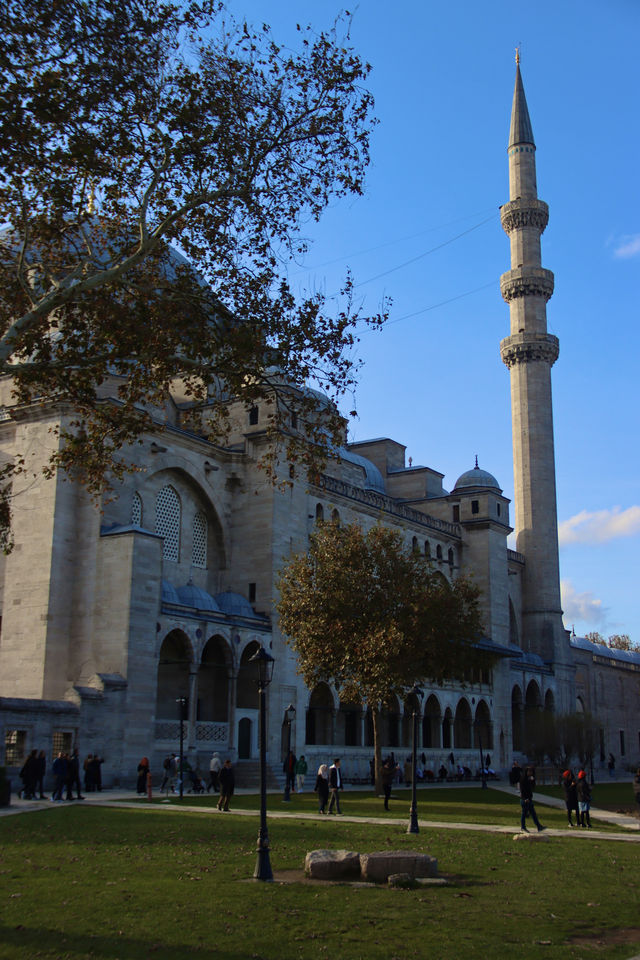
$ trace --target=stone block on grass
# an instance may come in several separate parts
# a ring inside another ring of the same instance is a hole
[[[360,857],[357,852],[342,850],[321,850],[307,852],[305,859],[305,874],[312,879],[335,881],[346,880],[360,880]]]
[[[408,874],[411,879],[438,876],[437,859],[426,854],[409,851],[387,851],[360,855],[360,865],[362,878],[370,882],[382,883],[387,882],[389,877],[394,874]]]

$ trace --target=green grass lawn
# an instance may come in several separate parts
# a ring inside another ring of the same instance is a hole
[[[417,791],[418,814],[420,819],[443,822],[456,822],[460,820],[469,823],[520,826],[520,802],[515,790],[512,797],[502,792],[473,785],[464,788],[428,787]],[[384,811],[383,800],[368,791],[347,791],[341,795],[341,807],[344,815],[395,819],[408,817],[412,791],[408,789],[394,789],[389,812]],[[270,809],[296,813],[317,813],[317,795],[312,792],[302,794],[292,793],[290,802],[283,802],[281,794],[269,794],[268,801]],[[566,813],[562,810],[538,804],[536,808],[541,822],[550,827],[565,827],[567,823]],[[185,794],[182,801],[171,795],[171,805],[212,806],[217,803],[217,796]],[[234,795],[232,809],[259,810],[259,795]],[[592,819],[598,829],[613,831],[620,829],[599,821],[595,814]],[[561,796],[552,786],[543,790],[549,794]],[[158,794],[156,802],[162,801]]]
[[[438,857],[440,873],[452,879],[450,886],[412,890],[252,882],[258,821],[228,814],[165,813],[147,805],[139,811],[84,807],[76,805],[0,819],[0,958],[148,960],[313,960],[407,960],[414,957],[447,960],[474,958],[598,958],[626,960],[640,949],[638,845],[612,841],[552,838],[547,842],[514,842],[511,836],[430,829],[408,836],[400,826],[351,823],[341,820],[270,820],[271,860],[274,872],[301,869],[307,850],[325,847],[359,850],[417,849]],[[449,806],[458,805],[450,790]]]

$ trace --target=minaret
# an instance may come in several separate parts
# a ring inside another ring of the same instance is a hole
[[[522,648],[557,664],[561,673],[569,669],[569,647],[562,621],[560,593],[551,378],[551,368],[559,354],[559,340],[547,332],[546,307],[554,288],[554,274],[542,267],[540,237],[548,222],[548,205],[537,197],[535,146],[517,55],[515,85],[508,150],[510,199],[501,209],[501,223],[510,240],[512,268],[501,276],[501,292],[510,309],[510,335],[501,342],[501,358],[510,371],[514,467],[516,550],[524,555]],[[574,703],[563,703],[562,709],[573,709]],[[570,699],[566,690],[561,699]]]

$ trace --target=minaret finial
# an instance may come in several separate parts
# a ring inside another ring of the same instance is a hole
[[[515,59],[516,65],[519,65],[520,61],[520,45],[518,45],[515,49]]]

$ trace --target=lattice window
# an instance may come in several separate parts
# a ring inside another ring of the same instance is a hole
[[[131,524],[140,527],[142,526],[143,510],[142,500],[139,494],[135,492],[132,499],[131,514]]]
[[[52,754],[53,758],[56,758],[59,752],[70,754],[72,749],[73,737],[73,733],[68,731],[53,731],[52,742]]]
[[[192,559],[192,566],[199,568],[206,568],[207,554],[207,519],[203,513],[197,512],[193,519],[193,536]]]
[[[8,766],[14,766],[19,764],[24,760],[26,753],[26,740],[27,732],[20,730],[5,730],[5,764]]]
[[[163,550],[163,559],[176,562],[179,560],[180,540],[181,509],[178,494],[172,486],[168,485],[159,491],[156,500],[156,533],[164,537]]]

